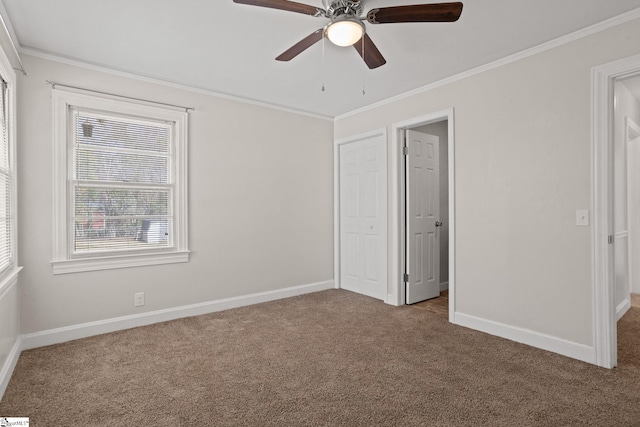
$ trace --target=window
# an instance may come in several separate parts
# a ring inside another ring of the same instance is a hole
[[[12,185],[13,179],[10,164],[8,130],[7,83],[0,79],[0,186],[0,273],[10,269],[13,263],[12,228],[13,219],[12,210]]]
[[[10,117],[9,88],[7,83],[4,79],[0,79],[0,277],[5,277],[7,272],[11,271],[16,266],[15,257],[15,236],[14,229],[16,228],[14,211],[15,201],[15,179],[12,156],[13,152],[10,135]]]
[[[55,151],[54,174],[54,274],[188,261],[186,215],[186,135],[187,115],[184,111],[75,92],[53,89]]]

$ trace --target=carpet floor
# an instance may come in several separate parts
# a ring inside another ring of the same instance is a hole
[[[448,323],[445,316],[408,306],[396,308],[370,298],[342,290],[331,290],[232,310],[141,327],[22,352],[0,407],[0,416],[28,416],[32,426],[286,426],[290,425],[319,426],[640,426],[640,368],[637,345],[621,348],[619,368],[608,370]],[[635,307],[619,322],[621,341],[639,342],[640,309]]]

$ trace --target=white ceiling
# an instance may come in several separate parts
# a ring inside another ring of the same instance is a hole
[[[148,77],[326,116],[334,117],[426,85],[562,36],[640,7],[640,0],[465,0],[461,19],[455,23],[423,23],[367,25],[367,31],[387,60],[387,64],[373,71],[365,67],[354,48],[338,48],[326,42],[323,62],[322,43],[318,43],[289,62],[278,62],[273,59],[304,37],[325,25],[326,19],[272,9],[236,4],[230,0],[1,0],[22,53],[39,52]],[[364,0],[364,12],[375,7],[424,3],[429,1]],[[321,8],[322,0],[301,0]],[[362,94],[363,82],[367,94]],[[321,91],[323,82],[327,90]]]

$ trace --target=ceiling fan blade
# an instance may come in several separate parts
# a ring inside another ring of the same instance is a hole
[[[386,61],[378,49],[369,36],[365,33],[363,38],[361,39],[353,45],[365,62],[370,69],[374,69],[384,65]],[[362,52],[364,47],[364,53]]]
[[[367,21],[373,24],[415,22],[453,22],[458,20],[461,14],[464,5],[458,1],[453,3],[423,4],[419,5],[397,6],[378,8],[370,10],[367,15]]]
[[[236,3],[257,6],[282,10],[300,13],[314,16],[319,13],[319,9],[313,6],[295,2],[284,0],[232,0]]]
[[[292,59],[301,53],[308,48],[322,39],[324,35],[324,29],[322,28],[317,30],[313,33],[306,37],[284,52],[275,59],[281,61],[288,61]]]

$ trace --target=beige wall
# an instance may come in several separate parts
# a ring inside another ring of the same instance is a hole
[[[636,20],[453,83],[338,119],[335,124],[335,138],[343,138],[414,118],[451,107],[455,109],[456,258],[456,296],[457,312],[586,345],[592,345],[593,337],[591,241],[590,227],[576,227],[576,209],[590,209],[591,197],[591,109],[591,69],[595,66],[640,53],[640,21]]]
[[[23,59],[30,76],[18,79],[18,157],[19,161],[20,259],[25,268],[21,274],[22,300],[22,333],[28,333],[105,319],[329,280],[333,278],[333,204],[332,164],[333,125],[332,121],[183,90],[24,55]],[[191,254],[190,263],[57,275],[52,275],[52,156],[51,89],[45,80],[155,101],[194,107],[189,124],[189,237]],[[146,292],[146,306],[134,309],[133,294],[141,291]]]

